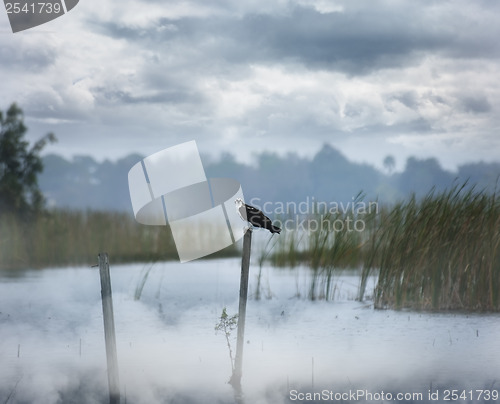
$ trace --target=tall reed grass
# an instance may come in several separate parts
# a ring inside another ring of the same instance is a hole
[[[374,295],[374,303],[377,308],[389,307],[438,310],[459,309],[484,311],[500,309],[499,293],[500,287],[500,200],[496,194],[491,194],[468,187],[464,184],[439,193],[432,191],[419,201],[413,196],[407,201],[398,203],[390,209],[382,209],[377,220],[376,229],[370,237],[370,246],[365,257],[362,279],[366,279],[374,270],[378,271],[378,282]]]
[[[137,223],[131,215],[118,212],[78,211],[59,209],[41,214],[30,222],[12,215],[0,215],[0,269],[38,268],[52,266],[79,265],[95,264],[97,255],[101,251],[107,252],[113,262],[151,261],[174,259],[178,257],[176,249],[170,229],[164,226],[147,226]],[[234,254],[236,250],[226,249],[221,254]]]
[[[271,255],[271,262],[277,266],[288,266],[307,265],[312,269],[311,281],[308,292],[308,297],[312,300],[321,299],[332,300],[335,290],[334,280],[335,270],[339,268],[358,268],[363,259],[363,251],[366,235],[365,223],[375,213],[343,212],[315,209],[315,213],[301,218],[290,216],[283,218],[283,222],[295,220],[295,227],[284,232],[280,235],[280,240],[276,247],[276,251]],[[356,231],[353,226],[356,221],[363,224],[363,231]]]
[[[321,225],[283,232],[271,260],[275,266],[285,266],[308,265],[312,272],[308,298],[313,300],[319,298],[332,299],[335,287],[335,269],[356,268],[361,270],[359,300],[364,298],[367,282],[371,275],[378,276],[378,282],[373,295],[375,308],[407,308],[427,310],[457,310],[500,311],[500,198],[497,194],[479,190],[466,184],[455,185],[442,192],[430,191],[425,197],[418,199],[413,195],[408,200],[366,212],[320,212],[305,219]],[[334,227],[332,223],[345,223],[360,220],[365,226],[354,230],[340,226]]]

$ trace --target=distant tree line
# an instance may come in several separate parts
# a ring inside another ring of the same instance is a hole
[[[396,160],[391,156],[384,158],[385,173],[370,165],[352,162],[330,145],[326,144],[311,158],[304,158],[292,153],[282,156],[267,151],[256,155],[254,164],[242,164],[231,153],[225,153],[215,160],[203,155],[203,161],[208,177],[233,177],[242,184],[245,199],[259,198],[263,201],[280,202],[294,201],[298,203],[308,198],[323,201],[351,202],[361,191],[367,200],[377,200],[381,203],[392,203],[406,198],[413,193],[418,197],[424,196],[432,189],[443,190],[457,183],[468,181],[469,185],[492,192],[500,174],[500,163],[472,163],[460,166],[456,172],[444,170],[436,158],[420,159],[413,157],[408,158],[403,172],[393,172]],[[88,156],[78,156],[69,160],[51,153],[42,159],[46,170],[40,175],[40,187],[47,199],[49,205],[82,209],[88,208],[131,212],[127,173],[131,167],[144,157],[137,154],[132,154],[118,160],[99,162]]]
[[[392,203],[406,198],[413,193],[418,197],[424,196],[432,189],[443,190],[454,184],[468,181],[469,185],[492,192],[496,189],[498,179],[500,175],[500,163],[477,162],[459,166],[457,172],[444,171],[436,158],[420,159],[413,157],[407,159],[405,169],[401,172],[394,172],[395,158],[389,155],[382,161],[385,173],[370,165],[352,162],[332,146],[326,144],[311,158],[301,157],[294,153],[280,155],[270,152],[263,152],[257,155],[253,164],[240,163],[231,153],[224,153],[215,159],[204,156],[203,163],[209,177],[232,177],[241,182],[246,200],[259,197],[261,201],[280,202],[300,202],[305,200],[351,202],[361,191],[367,200],[376,200],[382,203]],[[89,156],[76,156],[69,160],[53,153],[41,158],[40,154],[47,143],[56,140],[54,134],[47,134],[31,146],[24,138],[27,129],[24,123],[22,110],[14,103],[5,113],[0,112],[0,212],[8,212],[26,216],[40,211],[44,206],[75,209],[88,209],[125,212],[132,213],[128,185],[128,170],[145,156],[131,154],[115,161],[106,160],[101,163]]]

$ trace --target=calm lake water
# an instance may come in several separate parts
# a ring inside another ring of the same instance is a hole
[[[500,314],[426,313],[406,311],[374,310],[369,301],[356,302],[359,279],[355,273],[338,274],[335,279],[335,301],[312,301],[306,299],[310,278],[305,268],[289,270],[264,267],[262,273],[261,300],[254,300],[259,268],[254,264],[251,268],[245,339],[242,383],[246,404],[306,402],[447,402],[457,394],[457,402],[496,402],[478,390],[496,391],[500,389]],[[234,403],[233,392],[227,382],[231,374],[231,365],[225,336],[213,330],[225,306],[229,315],[238,313],[240,259],[224,259],[181,264],[176,262],[126,265],[111,265],[111,274],[122,403]],[[21,278],[0,277],[0,403],[106,403],[107,379],[99,274],[98,269],[91,266],[26,272]],[[231,339],[233,353],[236,349],[235,330]],[[146,273],[147,277],[143,290],[139,290]]]

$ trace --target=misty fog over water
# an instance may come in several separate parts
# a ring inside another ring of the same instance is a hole
[[[498,389],[500,370],[500,314],[428,313],[408,311],[374,310],[369,299],[363,302],[355,301],[359,280],[355,272],[339,273],[334,280],[336,291],[334,301],[307,301],[310,272],[306,268],[284,269],[263,267],[260,300],[253,299],[259,266],[250,267],[250,279],[243,361],[243,390],[247,403],[294,403],[292,392],[319,392],[323,389],[339,392],[361,389],[371,392],[390,391],[415,391],[427,393],[428,389]],[[186,264],[171,262],[125,265],[114,265],[110,256],[119,370],[122,403],[234,403],[232,387],[227,383],[231,375],[231,365],[224,335],[213,330],[225,306],[229,315],[238,313],[240,259],[197,261]],[[29,271],[18,277],[3,276],[0,280],[0,403],[101,403],[107,400],[106,361],[98,268],[80,267]],[[236,348],[236,330],[231,337],[233,354]],[[368,297],[374,285],[374,278],[368,288]],[[144,288],[140,290],[141,282],[147,274]]]

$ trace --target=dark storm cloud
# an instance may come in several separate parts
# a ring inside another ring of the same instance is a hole
[[[57,55],[56,49],[46,45],[21,43],[22,44],[5,43],[0,46],[0,59],[2,69],[19,69],[26,70],[30,72],[39,72],[50,66],[55,62]]]
[[[254,16],[247,17],[240,28],[238,39],[241,43],[247,39],[255,45],[254,52],[275,61],[287,61],[300,63],[308,67],[341,71],[348,74],[362,74],[384,67],[395,67],[405,63],[415,50],[439,46],[444,39],[411,32],[407,28],[401,31],[400,22],[385,25],[376,21],[379,16],[368,13],[335,13],[323,14],[311,9],[298,8],[288,17]]]
[[[134,94],[128,91],[118,90],[111,90],[103,88],[96,88],[93,92],[94,96],[100,100],[106,103],[131,104],[179,104],[187,102],[198,102],[202,99],[198,95],[180,91],[157,91],[144,95]]]
[[[424,105],[445,106],[450,106],[448,102],[442,97],[431,92],[420,94],[416,91],[412,90],[403,91],[384,95],[385,107],[386,111],[394,112],[394,103],[399,103],[412,110],[418,112],[420,108]]]
[[[323,69],[340,71],[350,75],[366,74],[381,68],[399,68],[414,63],[425,54],[438,53],[455,57],[499,57],[500,46],[495,38],[499,30],[487,22],[481,25],[474,17],[457,11],[450,15],[443,12],[442,19],[438,11],[431,19],[426,6],[429,2],[407,5],[375,1],[362,9],[348,3],[343,12],[323,13],[311,8],[295,6],[285,13],[269,14],[252,13],[237,17],[222,16],[201,18],[158,19],[153,26],[137,28],[124,26],[114,22],[103,23],[101,27],[109,35],[146,44],[157,43],[167,51],[172,44],[183,45],[210,60],[222,60],[229,63],[245,64],[252,63],[297,63],[313,69]]]
[[[407,107],[413,110],[417,110],[419,102],[418,101],[418,94],[414,91],[406,91],[401,93],[393,95],[391,99],[398,101]]]
[[[483,96],[468,96],[463,99],[462,102],[463,107],[466,112],[477,113],[486,113],[491,111],[492,107],[487,98]]]

